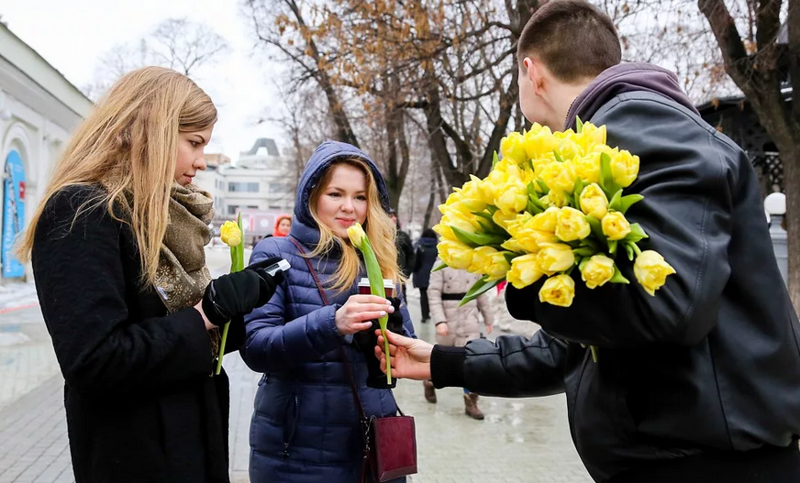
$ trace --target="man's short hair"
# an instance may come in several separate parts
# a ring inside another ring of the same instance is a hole
[[[525,57],[536,56],[561,82],[574,83],[589,77],[595,77],[607,68],[621,63],[621,47],[616,28],[610,17],[585,0],[550,0],[535,12],[524,28],[518,42],[517,51],[517,59],[520,66]]]

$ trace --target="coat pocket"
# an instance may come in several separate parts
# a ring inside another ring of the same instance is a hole
[[[285,414],[283,432],[283,458],[288,460],[290,453],[291,445],[295,435],[297,427],[297,423],[299,412],[299,398],[297,394],[293,394],[289,399]]]

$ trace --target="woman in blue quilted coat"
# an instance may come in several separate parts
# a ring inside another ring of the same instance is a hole
[[[365,274],[359,253],[349,242],[345,229],[357,221],[363,225],[371,241],[385,278],[399,281],[399,275],[394,240],[395,228],[387,213],[389,206],[385,182],[373,161],[364,153],[350,144],[327,142],[319,146],[308,162],[299,184],[290,236],[286,238],[268,238],[258,244],[251,257],[251,263],[272,257],[284,257],[292,267],[268,304],[254,311],[246,318],[247,334],[243,357],[250,369],[263,373],[256,395],[250,435],[251,452],[250,475],[252,483],[305,482],[347,483],[361,481],[363,442],[359,419],[342,354],[347,358],[366,417],[395,416],[397,407],[391,390],[367,385],[368,365],[376,367],[372,347],[360,348],[352,341],[355,333],[357,341],[382,313],[390,313],[395,321],[399,318],[395,308],[385,299],[369,295],[357,295],[357,282]],[[324,303],[301,251],[295,243],[300,245],[320,278],[330,305]],[[396,304],[402,316],[403,332],[413,337],[413,328],[405,304]]]

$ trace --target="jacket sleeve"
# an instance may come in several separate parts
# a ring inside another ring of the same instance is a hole
[[[626,214],[631,223],[639,223],[650,237],[638,243],[641,249],[658,251],[678,273],[668,276],[665,285],[652,296],[648,295],[636,280],[632,264],[623,253],[618,257],[618,267],[631,284],[607,284],[594,290],[587,289],[575,270],[576,286],[575,301],[568,309],[540,303],[537,294],[543,280],[521,290],[509,286],[507,296],[510,313],[516,318],[536,321],[556,337],[602,347],[635,347],[653,343],[671,343],[690,347],[702,341],[717,323],[719,301],[731,271],[728,260],[734,187],[736,176],[730,161],[740,162],[741,150],[717,137],[717,133],[699,119],[666,100],[621,95],[597,113],[591,123],[608,126],[608,144],[625,149],[640,157],[640,176],[624,193],[640,193],[645,199],[632,207]]]
[[[285,320],[285,307],[288,302],[287,290],[291,290],[290,281],[292,277],[288,274],[268,303],[245,316],[246,332],[245,346],[241,351],[241,355],[248,366],[256,372],[271,373],[283,372],[317,359],[346,342],[345,338],[338,333],[335,322],[335,313],[339,305],[325,306],[292,320]],[[251,255],[250,264],[275,256],[287,258],[281,254],[275,241],[271,239],[259,244]]]
[[[211,341],[199,312],[191,307],[162,317],[132,318],[126,300],[126,293],[138,290],[138,280],[128,280],[123,268],[122,256],[130,256],[121,250],[122,224],[111,217],[105,205],[84,212],[75,218],[76,212],[90,197],[86,190],[57,193],[47,205],[36,227],[32,258],[32,266],[42,312],[66,383],[75,390],[124,393],[167,388],[179,384],[208,377],[212,369],[212,352]]]
[[[444,282],[444,270],[433,272],[430,275],[429,285],[427,291],[431,319],[435,325],[442,322],[447,322],[442,300],[442,294]]]
[[[431,369],[432,381],[437,388],[448,387],[463,387],[481,394],[503,397],[531,397],[553,395],[564,391],[564,381],[567,344],[563,341],[553,338],[544,331],[539,329],[530,340],[520,336],[500,336],[493,342],[487,339],[476,339],[471,341],[464,347],[446,347],[435,345],[431,357]]]
[[[490,326],[494,325],[495,319],[495,313],[494,309],[492,305],[492,296],[491,291],[483,294],[476,299],[479,311],[480,311],[483,317],[483,321],[485,326]]]

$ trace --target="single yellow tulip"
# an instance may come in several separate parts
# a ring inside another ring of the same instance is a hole
[[[558,306],[567,307],[571,306],[575,293],[575,287],[574,282],[570,276],[562,274],[557,276],[551,277],[546,280],[539,292],[539,296],[540,302],[547,303]]]
[[[676,272],[672,266],[668,264],[660,254],[651,250],[647,250],[639,254],[634,263],[634,273],[638,281],[649,295],[654,296],[656,290],[660,289],[666,282],[666,277]]]
[[[586,215],[591,216],[599,220],[602,220],[608,212],[608,206],[609,202],[604,192],[598,184],[593,183],[584,188],[580,196],[580,205],[582,210]]]
[[[566,242],[584,239],[591,233],[591,226],[586,220],[583,213],[571,207],[565,207],[560,210],[557,219],[557,223],[555,231],[555,235],[562,241]]]
[[[602,254],[598,254],[591,257],[581,270],[582,278],[588,288],[593,289],[606,283],[615,275],[615,269],[614,260]]]
[[[511,263],[511,267],[506,276],[508,282],[512,284],[516,289],[521,289],[534,283],[545,274],[539,269],[535,254],[529,254],[514,258]]]
[[[230,247],[235,247],[241,244],[242,240],[242,234],[236,222],[230,221],[226,221],[220,229],[220,237],[221,241]]]
[[[626,237],[631,232],[630,224],[621,212],[608,212],[603,218],[601,222],[603,232],[609,240],[620,240]]]

